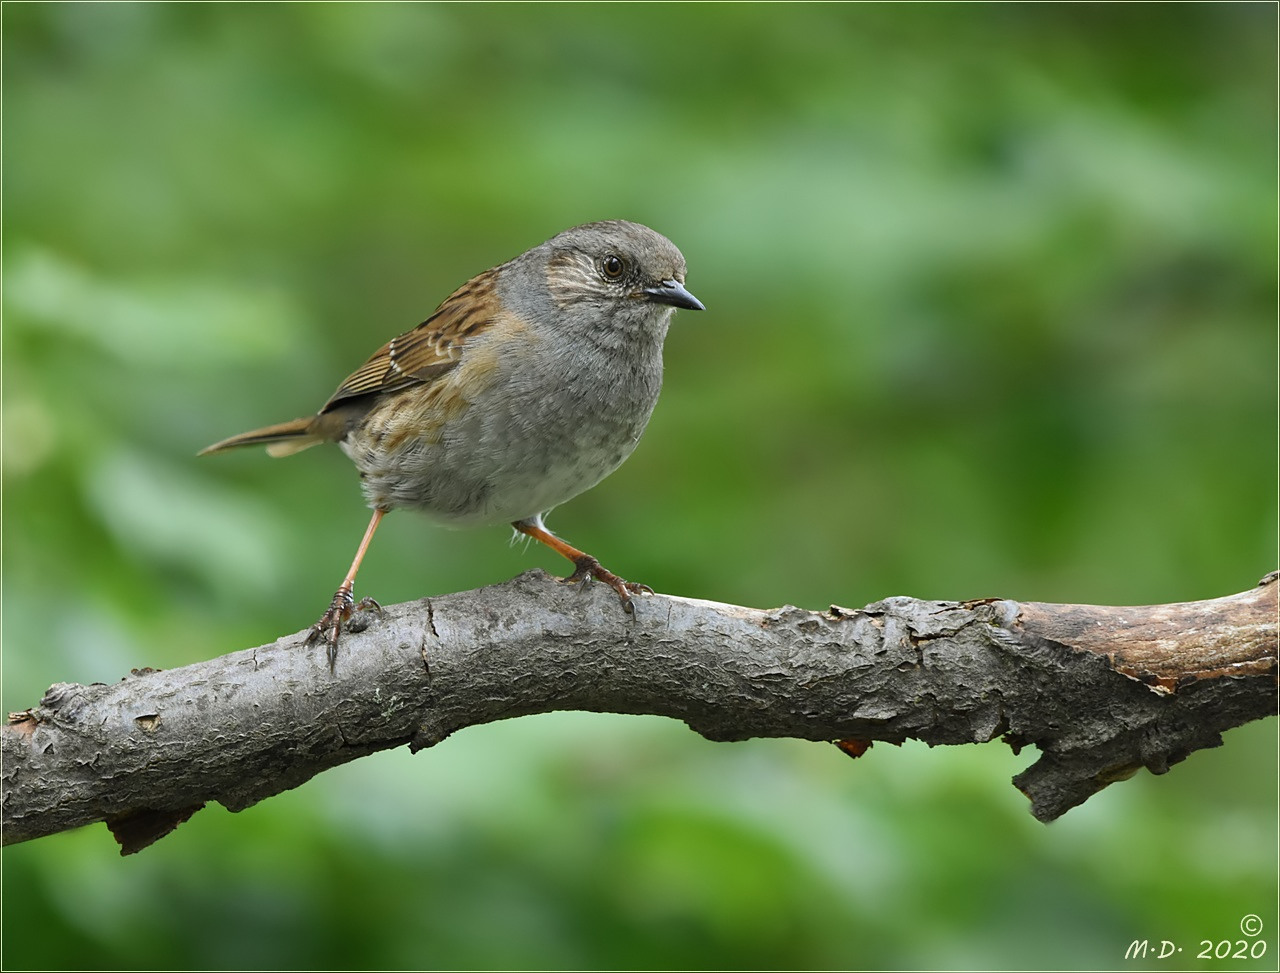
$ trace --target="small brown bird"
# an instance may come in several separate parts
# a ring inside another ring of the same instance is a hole
[[[357,467],[373,515],[345,578],[307,640],[326,639],[332,666],[343,622],[351,616],[357,569],[384,514],[396,507],[414,507],[447,526],[461,527],[507,523],[573,561],[575,569],[566,582],[594,578],[614,588],[627,612],[633,611],[630,594],[652,589],[622,579],[548,531],[542,521],[548,511],[600,482],[631,454],[648,422],[661,388],[663,343],[675,307],[702,311],[705,306],[684,287],[686,265],[682,254],[667,238],[644,226],[624,221],[604,221],[575,227],[461,285],[424,323],[384,345],[342,383],[317,414],[230,437],[201,451],[201,455],[240,446],[265,444],[270,455],[286,456],[321,442],[336,442]]]

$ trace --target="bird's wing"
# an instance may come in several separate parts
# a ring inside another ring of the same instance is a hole
[[[396,391],[415,384],[429,383],[459,365],[468,340],[492,326],[497,305],[494,271],[488,271],[466,283],[446,299],[429,318],[412,330],[387,342],[343,382],[320,411],[326,413],[339,404],[360,396]]]

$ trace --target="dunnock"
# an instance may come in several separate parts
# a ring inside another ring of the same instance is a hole
[[[347,575],[307,640],[326,639],[332,666],[342,626],[353,610],[354,579],[382,515],[396,507],[416,507],[443,524],[460,527],[510,523],[516,530],[548,545],[576,565],[568,581],[596,578],[616,590],[626,611],[633,611],[630,594],[652,589],[619,578],[590,556],[551,534],[542,523],[546,512],[597,484],[632,454],[658,398],[662,376],[662,346],[675,307],[702,311],[704,305],[684,287],[685,260],[670,240],[643,225],[615,220],[577,226],[461,285],[423,324],[385,344],[342,383],[317,414],[243,433],[205,448],[201,454],[261,443],[272,456],[285,456],[322,442],[336,442],[358,468],[365,497],[374,512]]]

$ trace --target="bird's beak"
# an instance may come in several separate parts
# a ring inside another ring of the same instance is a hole
[[[667,279],[656,285],[644,289],[644,293],[654,302],[692,310],[705,310],[705,306],[676,279]]]

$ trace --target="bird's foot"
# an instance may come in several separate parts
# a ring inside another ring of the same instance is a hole
[[[362,598],[357,604],[353,598],[353,584],[344,583],[335,593],[329,607],[316,623],[311,627],[306,638],[306,644],[311,645],[322,640],[327,643],[327,656],[330,669],[334,670],[343,623],[349,620],[355,610],[375,609],[381,613],[382,607],[375,599],[368,597]]]
[[[597,580],[609,586],[618,594],[624,611],[630,614],[634,614],[634,606],[631,598],[631,594],[654,593],[652,588],[644,584],[627,581],[603,567],[597,559],[590,555],[584,554],[572,560],[576,570],[569,576],[563,579],[565,583],[577,583],[588,578]]]

